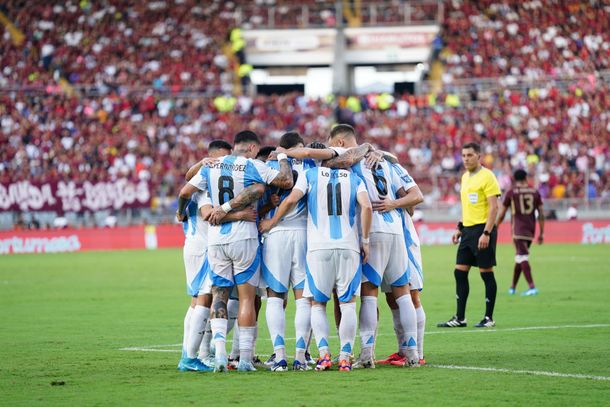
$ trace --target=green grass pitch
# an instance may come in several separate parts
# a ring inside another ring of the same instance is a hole
[[[422,405],[610,405],[610,248],[606,246],[550,245],[533,247],[531,258],[534,278],[541,293],[538,297],[507,296],[514,253],[510,245],[498,248],[496,329],[490,331],[437,329],[435,324],[450,317],[455,310],[453,271],[455,247],[427,247],[423,249],[426,284],[422,299],[428,318],[425,345],[427,367],[415,369],[388,367],[350,372],[229,373],[225,374],[183,373],[176,371],[182,333],[182,319],[187,306],[181,250],[98,252],[72,254],[7,256],[0,258],[0,405],[14,406],[23,405],[259,405],[287,406]],[[382,357],[396,350],[390,313],[381,300],[377,356]],[[483,317],[483,284],[475,268],[470,275],[471,288],[467,316],[471,326]],[[272,353],[262,309],[258,347],[258,354]],[[294,306],[288,305],[287,338],[294,338],[293,318]],[[287,341],[288,354],[293,354],[294,339]],[[121,350],[127,348],[148,348],[156,351]],[[336,337],[330,345],[337,351]]]

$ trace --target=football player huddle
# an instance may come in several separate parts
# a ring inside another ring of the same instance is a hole
[[[184,255],[188,293],[192,298],[184,320],[183,350],[178,369],[185,371],[255,371],[260,362],[254,355],[261,298],[267,297],[265,317],[275,353],[265,363],[271,371],[289,371],[285,341],[286,319],[285,311],[290,288],[294,292],[296,345],[291,370],[330,370],[335,363],[340,371],[350,371],[354,368],[374,368],[376,363],[413,367],[425,364],[423,350],[425,314],[418,295],[423,287],[422,264],[418,238],[411,217],[413,208],[424,200],[421,191],[393,155],[375,149],[368,143],[359,145],[352,126],[341,124],[333,127],[326,144],[315,142],[306,147],[303,138],[297,132],[287,132],[281,137],[278,148],[260,146],[258,136],[252,131],[242,131],[235,135],[233,147],[220,139],[209,144],[209,156],[189,169],[186,182],[179,195],[177,218],[183,225],[185,234]],[[375,361],[374,353],[378,319],[378,298],[380,287],[391,310],[397,342],[397,352],[382,360]],[[327,303],[332,301],[340,346],[333,360],[329,343],[330,330],[326,310]],[[315,342],[320,357],[314,363],[309,356],[310,338]],[[358,328],[361,342],[359,358],[352,358]],[[227,336],[233,330],[232,350],[227,349]],[[357,298],[361,301],[359,315],[356,310]]]

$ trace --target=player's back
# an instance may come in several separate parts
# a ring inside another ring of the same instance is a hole
[[[201,169],[197,180],[191,181],[196,184],[201,181],[209,193],[209,197],[213,206],[222,205],[232,199],[249,186],[255,183],[268,183],[277,175],[277,171],[273,170],[260,161],[232,155],[228,155],[219,158],[217,162]],[[255,222],[236,221],[224,223],[219,226],[209,226],[208,237],[209,245],[223,244],[246,239],[255,239],[259,237]]]
[[[332,169],[325,167],[317,167],[306,170],[304,181],[298,182],[297,187],[302,190],[306,184],[308,216],[307,238],[309,251],[327,249],[345,249],[359,251],[359,237],[356,219],[357,212],[357,193],[365,190],[361,180],[355,175],[346,170]]]
[[[379,201],[383,199],[388,199],[392,200],[396,199],[396,191],[401,188],[395,188],[395,186],[401,186],[401,181],[397,174],[391,167],[387,161],[383,160],[373,168],[369,168],[361,162],[357,163],[352,167],[352,171],[361,178],[365,184],[369,197],[370,201]],[[383,213],[374,210],[371,227],[371,233],[378,232],[396,234],[403,234],[402,219],[398,210],[394,210]]]
[[[305,229],[307,224],[307,211],[306,213],[307,198],[303,197],[292,210],[287,213],[271,231],[272,232],[283,230]],[[292,169],[294,185],[296,184],[299,177],[304,177],[307,169],[316,167],[315,161],[308,159],[304,160],[292,159],[288,159]],[[280,203],[290,194],[291,190],[272,188],[267,188],[266,195],[273,193],[278,194],[280,198]],[[272,160],[267,163],[270,167],[279,171],[279,161]],[[277,208],[273,208],[263,217],[270,220],[275,214]]]
[[[185,240],[184,247],[187,252],[194,254],[203,254],[207,249],[207,245],[208,223],[201,217],[200,208],[210,201],[206,199],[206,193],[202,192],[196,192],[191,197],[186,209],[187,215],[187,220],[183,224],[183,229],[185,236]]]
[[[510,201],[512,218],[511,220],[513,237],[523,239],[533,239],[535,234],[536,220],[535,211],[541,206],[541,198],[539,193],[535,189],[528,186],[516,186],[507,193],[507,197]]]

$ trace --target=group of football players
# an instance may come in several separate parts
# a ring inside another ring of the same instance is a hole
[[[178,201],[177,219],[183,223],[185,235],[184,254],[188,293],[192,298],[184,320],[183,352],[178,368],[184,371],[254,371],[257,359],[254,355],[261,297],[266,297],[265,317],[274,351],[267,364],[271,371],[288,371],[289,367],[285,344],[286,314],[289,288],[294,292],[296,347],[291,370],[311,370],[329,370],[336,362],[340,371],[350,371],[354,368],[374,368],[376,363],[415,367],[424,364],[423,346],[425,314],[418,295],[423,287],[422,264],[418,238],[411,217],[414,207],[424,200],[421,192],[406,170],[388,153],[374,149],[369,143],[358,144],[354,128],[339,123],[330,133],[326,145],[315,141],[308,146],[297,132],[287,132],[280,138],[278,147],[261,147],[258,135],[248,130],[235,134],[233,146],[221,140],[210,142],[208,156],[188,170]],[[374,349],[377,335],[379,287],[384,294],[392,313],[398,349],[386,359],[375,361]],[[334,306],[335,320],[340,344],[336,360],[331,357],[326,305],[331,300]],[[308,362],[308,349],[311,336],[320,353],[317,362]],[[358,327],[361,342],[359,358],[352,357]],[[232,350],[227,352],[227,335],[233,329]],[[355,309],[358,297],[360,301],[359,315]]]

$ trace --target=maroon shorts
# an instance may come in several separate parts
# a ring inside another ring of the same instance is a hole
[[[516,254],[519,255],[528,255],[529,253],[529,246],[530,248],[532,242],[531,240],[521,239],[513,239],[516,250]]]

